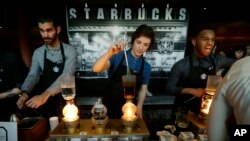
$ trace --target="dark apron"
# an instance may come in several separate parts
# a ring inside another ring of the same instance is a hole
[[[104,104],[107,108],[107,113],[109,118],[114,119],[120,119],[122,115],[122,107],[125,103],[126,101],[124,97],[123,96],[122,79],[122,75],[125,75],[126,73],[126,66],[124,65],[122,65],[125,59],[125,57],[123,57],[120,62],[117,68],[114,72],[109,81],[107,92],[104,96],[103,98],[103,102]],[[136,104],[136,98],[138,94],[139,89],[142,83],[142,74],[144,67],[144,60],[143,58],[142,63],[139,72],[134,72],[131,70],[130,70],[132,74],[136,75],[136,94],[133,102]],[[111,66],[110,69],[111,70],[113,69],[114,71],[114,66]]]
[[[211,62],[211,66],[207,67],[209,68],[197,67],[193,66],[193,61],[191,55],[190,57],[190,71],[187,77],[180,86],[184,87],[185,88],[204,88],[206,87],[207,77],[209,75],[215,75],[215,70],[216,68],[215,63],[213,58],[209,57]],[[193,97],[193,95],[189,94],[180,94],[176,96],[175,101],[175,113],[177,110],[178,106],[184,106],[190,108],[192,112],[199,114],[201,102],[201,97],[196,97],[193,99],[189,101],[187,101]]]
[[[42,75],[40,79],[42,85],[40,90],[43,92],[49,87],[50,87],[55,80],[62,74],[64,68],[65,62],[65,57],[64,50],[62,44],[60,44],[60,47],[63,60],[59,62],[55,62],[55,63],[47,59],[47,52],[45,49],[44,58],[44,67]],[[62,116],[62,107],[65,106],[65,101],[62,96],[61,94],[57,94],[54,96],[50,96],[45,104],[44,104],[37,109],[38,112],[43,116],[48,118],[54,116]]]

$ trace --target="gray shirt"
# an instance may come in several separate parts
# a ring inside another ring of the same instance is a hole
[[[221,141],[228,140],[229,135],[227,132],[228,130],[226,126],[225,122],[230,115],[234,114],[236,121],[237,125],[250,125],[250,72],[249,74],[250,66],[250,57],[246,57],[241,59],[234,63],[224,78],[222,82],[217,89],[216,93],[209,111],[208,130],[208,134],[209,140],[214,141]]]
[[[33,54],[32,58],[32,62],[30,70],[21,88],[23,90],[29,92],[31,92],[37,83],[39,82],[40,76],[42,74],[44,67],[44,54],[46,48],[47,54],[47,59],[51,60],[53,62],[57,62],[61,60],[62,60],[62,56],[60,48],[60,44],[58,47],[51,49],[49,49],[46,45],[42,45],[42,46],[36,49]],[[76,60],[77,54],[76,49],[71,46],[68,44],[62,43],[65,55],[65,59],[66,59],[64,68],[62,73],[53,83],[47,90],[54,94],[58,93],[61,91],[60,86],[60,79],[65,73],[74,74],[76,70]]]

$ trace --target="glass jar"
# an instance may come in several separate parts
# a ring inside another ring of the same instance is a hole
[[[92,108],[91,110],[92,114],[92,119],[91,117],[92,123],[96,128],[98,131],[102,131],[105,127],[106,126],[108,121],[107,110],[106,106],[103,104],[102,103],[102,98],[98,98],[97,102],[95,104]]]
[[[92,112],[93,117],[99,119],[97,118],[102,118],[106,116],[107,112],[107,110],[106,106],[102,103],[102,99],[100,98],[98,98],[97,102],[95,104],[92,108],[91,112]]]

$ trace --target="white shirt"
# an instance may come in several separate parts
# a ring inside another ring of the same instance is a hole
[[[227,130],[225,122],[229,115],[233,113],[236,119],[236,123],[242,125],[246,124],[250,125],[250,57],[246,57],[241,59],[234,63],[224,78],[222,82],[218,88],[210,109],[208,123],[208,137],[209,141],[220,141],[229,140],[229,136]]]

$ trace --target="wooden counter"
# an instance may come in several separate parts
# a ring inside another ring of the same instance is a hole
[[[133,129],[131,130],[126,130],[123,125],[121,120],[119,119],[109,119],[107,126],[102,130],[99,130],[94,127],[91,121],[91,119],[81,119],[78,126],[76,130],[72,131],[67,130],[63,122],[59,122],[61,123],[50,133],[49,137],[51,141],[55,141],[59,140],[62,141],[72,139],[75,141],[79,140],[80,141],[116,141],[114,140],[123,141],[148,141],[150,137],[150,134],[145,123],[143,119],[138,119]]]

